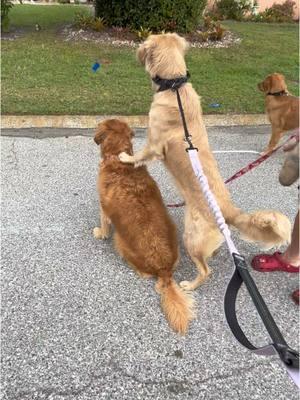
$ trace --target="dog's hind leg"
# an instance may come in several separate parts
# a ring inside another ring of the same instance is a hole
[[[117,251],[124,260],[125,260],[129,267],[130,267],[136,272],[139,277],[146,279],[153,277],[153,275],[149,273],[141,271],[136,264],[134,260],[135,258],[134,254],[132,254],[128,248],[128,247],[121,237],[117,232],[115,232],[114,237],[114,241],[115,247]]]
[[[97,239],[106,239],[109,237],[110,231],[111,222],[104,212],[101,206],[101,202],[99,202],[100,216],[100,220],[101,226],[99,227],[95,227],[93,230],[94,237]]]
[[[223,240],[223,237],[215,225],[207,222],[204,218],[201,217],[193,220],[187,216],[186,221],[186,230],[184,234],[184,240],[186,248],[191,258],[197,267],[198,273],[197,277],[191,281],[181,281],[180,286],[186,290],[193,290],[206,281],[210,275],[211,271],[207,264],[207,259],[211,257],[215,251],[219,248]]]
[[[194,290],[203,283],[207,280],[211,273],[211,271],[202,255],[197,257],[191,255],[191,258],[197,267],[198,273],[197,277],[193,280],[191,281],[182,281],[180,282],[180,286],[185,290],[189,291]]]

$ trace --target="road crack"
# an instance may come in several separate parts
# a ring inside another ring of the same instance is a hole
[[[96,373],[91,373],[87,383],[80,388],[62,389],[55,387],[40,387],[30,390],[22,390],[19,392],[14,394],[11,392],[12,397],[8,397],[15,400],[21,400],[26,396],[31,396],[40,400],[47,400],[52,395],[60,396],[63,397],[72,396],[76,397],[86,392],[100,380],[112,375],[113,373],[117,373],[118,376],[121,376],[143,385],[160,386],[166,387],[171,393],[176,394],[182,393],[190,389],[195,390],[195,388],[199,389],[199,386],[210,381],[217,380],[228,379],[251,371],[260,366],[270,364],[267,360],[259,362],[254,365],[242,368],[237,368],[231,371],[231,373],[213,375],[207,378],[196,381],[190,381],[186,379],[168,379],[164,380],[142,379],[133,374],[129,373],[112,360],[107,365],[110,371],[98,374]]]

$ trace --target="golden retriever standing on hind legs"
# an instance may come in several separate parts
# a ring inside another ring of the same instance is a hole
[[[133,156],[123,152],[119,155],[121,162],[139,165],[158,158],[163,159],[166,166],[172,175],[185,201],[185,220],[184,243],[199,272],[197,277],[191,282],[187,281],[181,282],[181,286],[188,290],[193,290],[206,280],[210,273],[207,261],[223,242],[223,238],[214,221],[193,171],[189,158],[186,152],[187,143],[183,139],[183,127],[177,103],[176,93],[171,90],[165,90],[159,91],[160,87],[153,82],[154,96],[149,115],[148,143],[145,148]],[[259,211],[249,214],[242,211],[233,204],[228,191],[219,172],[217,165],[209,146],[206,130],[203,122],[200,102],[197,94],[190,83],[184,83],[179,90],[187,124],[194,146],[199,149],[199,156],[210,187],[216,198],[227,223],[237,228],[246,240],[261,243],[266,247],[278,246],[290,240],[291,225],[287,217],[276,211]],[[158,35],[151,35],[138,49],[137,56],[153,80],[166,79],[171,80],[188,76],[184,56],[188,46],[186,40],[174,33]]]
[[[101,227],[94,228],[94,237],[103,239],[109,236],[111,223],[115,229],[114,240],[117,251],[138,274],[143,277],[153,276],[158,278],[156,289],[161,295],[161,302],[162,308],[172,328],[181,334],[185,334],[189,323],[193,318],[193,299],[191,295],[186,293],[177,285],[172,276],[178,261],[178,245],[176,229],[165,207],[158,187],[147,171],[145,165],[137,168],[131,165],[121,163],[117,155],[123,151],[133,155],[131,139],[134,134],[127,124],[115,119],[110,119],[99,124],[94,139],[97,144],[101,146],[102,161],[100,163],[98,182]]]

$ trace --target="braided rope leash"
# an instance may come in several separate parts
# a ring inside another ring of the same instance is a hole
[[[226,291],[224,301],[225,315],[229,326],[236,339],[244,346],[255,354],[268,356],[278,354],[289,375],[298,387],[300,387],[299,364],[299,354],[294,350],[288,346],[273,318],[256,285],[250,274],[244,257],[240,255],[231,238],[231,233],[228,226],[225,221],[220,208],[211,190],[210,190],[208,181],[204,173],[198,154],[198,149],[193,146],[187,127],[183,109],[179,93],[179,88],[175,88],[180,113],[182,120],[184,129],[185,139],[190,146],[186,149],[188,153],[193,170],[208,204],[210,209],[213,214],[217,224],[224,237],[235,267],[234,271]],[[238,322],[236,314],[236,303],[237,295],[242,283],[244,283],[261,318],[272,340],[271,344],[258,348],[253,345],[245,335]]]
[[[224,184],[227,184],[236,179],[255,168],[270,157],[276,152],[283,147],[290,141],[298,138],[298,135],[291,135],[285,142],[271,151],[263,155],[256,160],[250,163],[246,166],[237,172],[231,177],[226,180]]]
[[[294,139],[299,140],[299,135],[295,134],[296,135],[291,135],[283,144],[277,147],[273,150],[272,151],[261,156],[257,159],[253,161],[238,171],[224,182],[227,184],[238,178],[239,178],[245,174],[258,166],[276,152],[283,147],[290,141]],[[167,207],[172,208],[177,208],[185,206],[185,202],[178,202],[180,203],[168,204],[167,203]],[[255,153],[257,152],[245,151],[231,151],[236,153],[240,152],[244,152]],[[216,153],[224,153],[221,151],[216,151],[218,152],[213,152]]]

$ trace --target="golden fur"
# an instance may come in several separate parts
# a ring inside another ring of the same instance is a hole
[[[265,93],[265,110],[272,127],[272,134],[267,148],[264,152],[268,152],[274,149],[277,145],[281,137],[288,131],[295,129],[299,127],[299,98],[288,94],[287,87],[284,76],[278,73],[274,73],[266,77],[264,81],[258,84],[258,89]],[[287,95],[276,96],[268,95],[268,93],[273,93],[280,92],[285,91]]]
[[[193,317],[193,299],[179,287],[173,279],[172,275],[178,261],[178,245],[176,229],[165,207],[158,187],[147,171],[145,165],[134,169],[134,166],[121,163],[117,155],[123,150],[133,155],[131,139],[132,133],[128,125],[118,120],[112,119],[99,123],[94,139],[96,143],[101,145],[101,151],[103,159],[100,163],[98,179],[98,190],[100,199],[100,211],[101,227],[93,229],[96,238],[108,238],[111,223],[115,229],[114,239],[116,248],[119,253],[136,272],[143,277],[153,276],[158,278],[156,289],[161,295],[161,302],[162,308],[172,328],[181,334],[185,334],[189,323]]]
[[[140,165],[152,159],[161,158],[172,175],[185,200],[185,222],[184,243],[199,272],[198,276],[191,282],[185,281],[180,283],[182,287],[189,290],[195,289],[199,285],[206,280],[210,273],[207,260],[219,247],[223,240],[222,236],[209,210],[191,166],[186,150],[187,145],[183,140],[183,128],[177,104],[176,94],[170,90],[157,92],[154,96],[149,115],[148,143],[144,149],[132,156],[123,152],[119,156],[122,162]],[[267,247],[278,246],[290,240],[291,227],[288,218],[276,211],[260,211],[249,214],[243,212],[235,206],[219,172],[217,164],[210,149],[206,130],[203,122],[200,102],[197,94],[189,82],[179,89],[188,127],[192,137],[193,143],[199,150],[199,155],[211,189],[217,200],[227,222],[235,227],[240,231],[244,238],[250,241],[262,243]],[[187,48],[187,42],[176,34],[163,34],[161,35],[151,35],[139,48],[137,54],[139,59],[145,66],[151,77],[158,76],[165,79],[186,75],[186,68],[184,54]],[[154,83],[153,88],[157,89]]]

